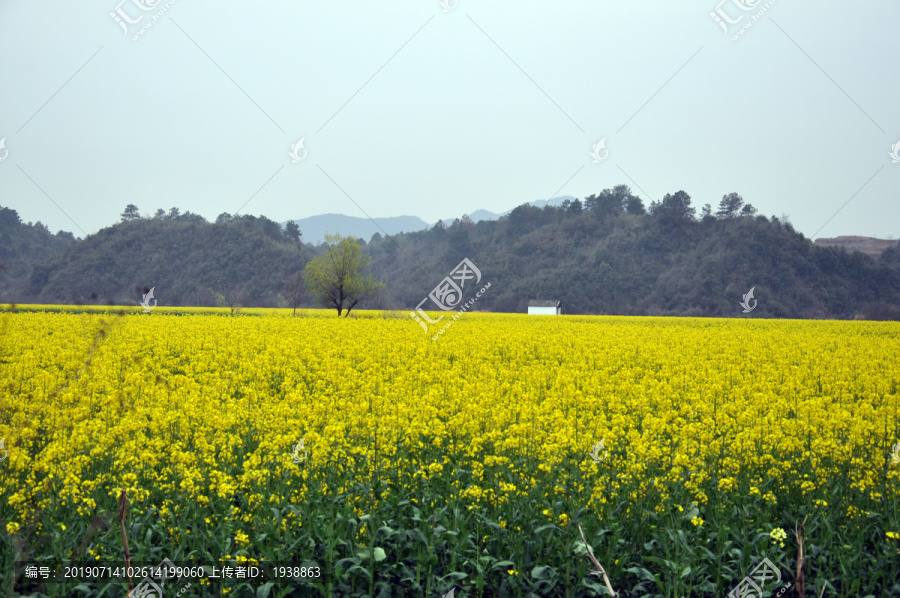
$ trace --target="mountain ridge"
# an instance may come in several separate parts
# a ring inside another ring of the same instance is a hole
[[[375,233],[391,235],[421,231],[435,226],[437,222],[428,223],[417,216],[407,215],[387,217],[366,218],[332,213],[327,213],[299,219],[284,221],[280,223],[283,227],[289,222],[294,222],[301,230],[304,241],[318,245],[324,242],[325,234],[340,234],[369,241]],[[486,220],[496,220],[512,212],[513,208],[500,214],[479,208],[467,216],[474,222]],[[573,201],[577,198],[570,196],[559,196],[551,199],[531,201],[530,205],[541,208],[548,205],[556,207],[561,206],[566,200]],[[464,214],[440,220],[448,227],[457,218],[461,219]]]

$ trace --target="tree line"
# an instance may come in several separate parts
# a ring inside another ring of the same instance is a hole
[[[540,208],[524,203],[499,220],[475,222],[466,217],[419,232],[374,236],[369,240],[332,236],[321,246],[308,245],[294,222],[283,226],[262,216],[220,214],[214,221],[174,208],[143,217],[132,203],[121,213],[121,221],[81,240],[62,232],[53,235],[41,225],[22,224],[14,210],[0,209],[0,302],[132,304],[152,287],[160,305],[226,306],[297,307],[328,306],[344,317],[357,308],[409,310],[418,304],[464,257],[472,260],[493,285],[478,302],[480,310],[524,313],[530,299],[559,299],[567,314],[741,316],[740,297],[753,287],[759,304],[753,317],[897,319],[900,306],[900,248],[887,249],[879,258],[816,245],[795,230],[786,218],[763,217],[737,193],[726,194],[715,208],[707,203],[697,212],[688,193],[679,190],[647,205],[624,184],[587,197]]]

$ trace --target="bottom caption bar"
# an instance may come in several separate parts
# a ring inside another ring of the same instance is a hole
[[[121,562],[81,561],[16,561],[14,577],[20,583],[88,583],[131,582],[139,595],[148,596],[162,595],[162,585],[185,582],[196,583],[206,579],[208,583],[237,582],[251,582],[296,584],[329,582],[325,567],[315,561],[287,562],[233,562],[206,564],[189,561],[174,562],[165,558],[160,563],[133,562],[128,566]]]

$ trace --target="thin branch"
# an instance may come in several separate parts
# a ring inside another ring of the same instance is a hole
[[[803,572],[804,559],[803,554],[803,527],[808,519],[808,515],[800,525],[795,524],[795,536],[797,540],[798,547],[796,573],[795,577],[798,596],[804,596],[805,588],[805,580]]]
[[[578,528],[587,551],[587,555],[596,568],[596,571],[592,571],[591,574],[596,575],[602,575],[606,586],[613,598],[617,597],[616,593],[613,589],[604,568],[595,557],[591,548],[586,541],[583,531],[579,523]]]

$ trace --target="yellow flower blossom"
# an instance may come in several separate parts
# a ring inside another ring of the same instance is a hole
[[[787,534],[784,529],[780,528],[775,528],[770,532],[770,536],[774,542],[778,543],[782,549],[784,546],[784,541],[787,537]]]

